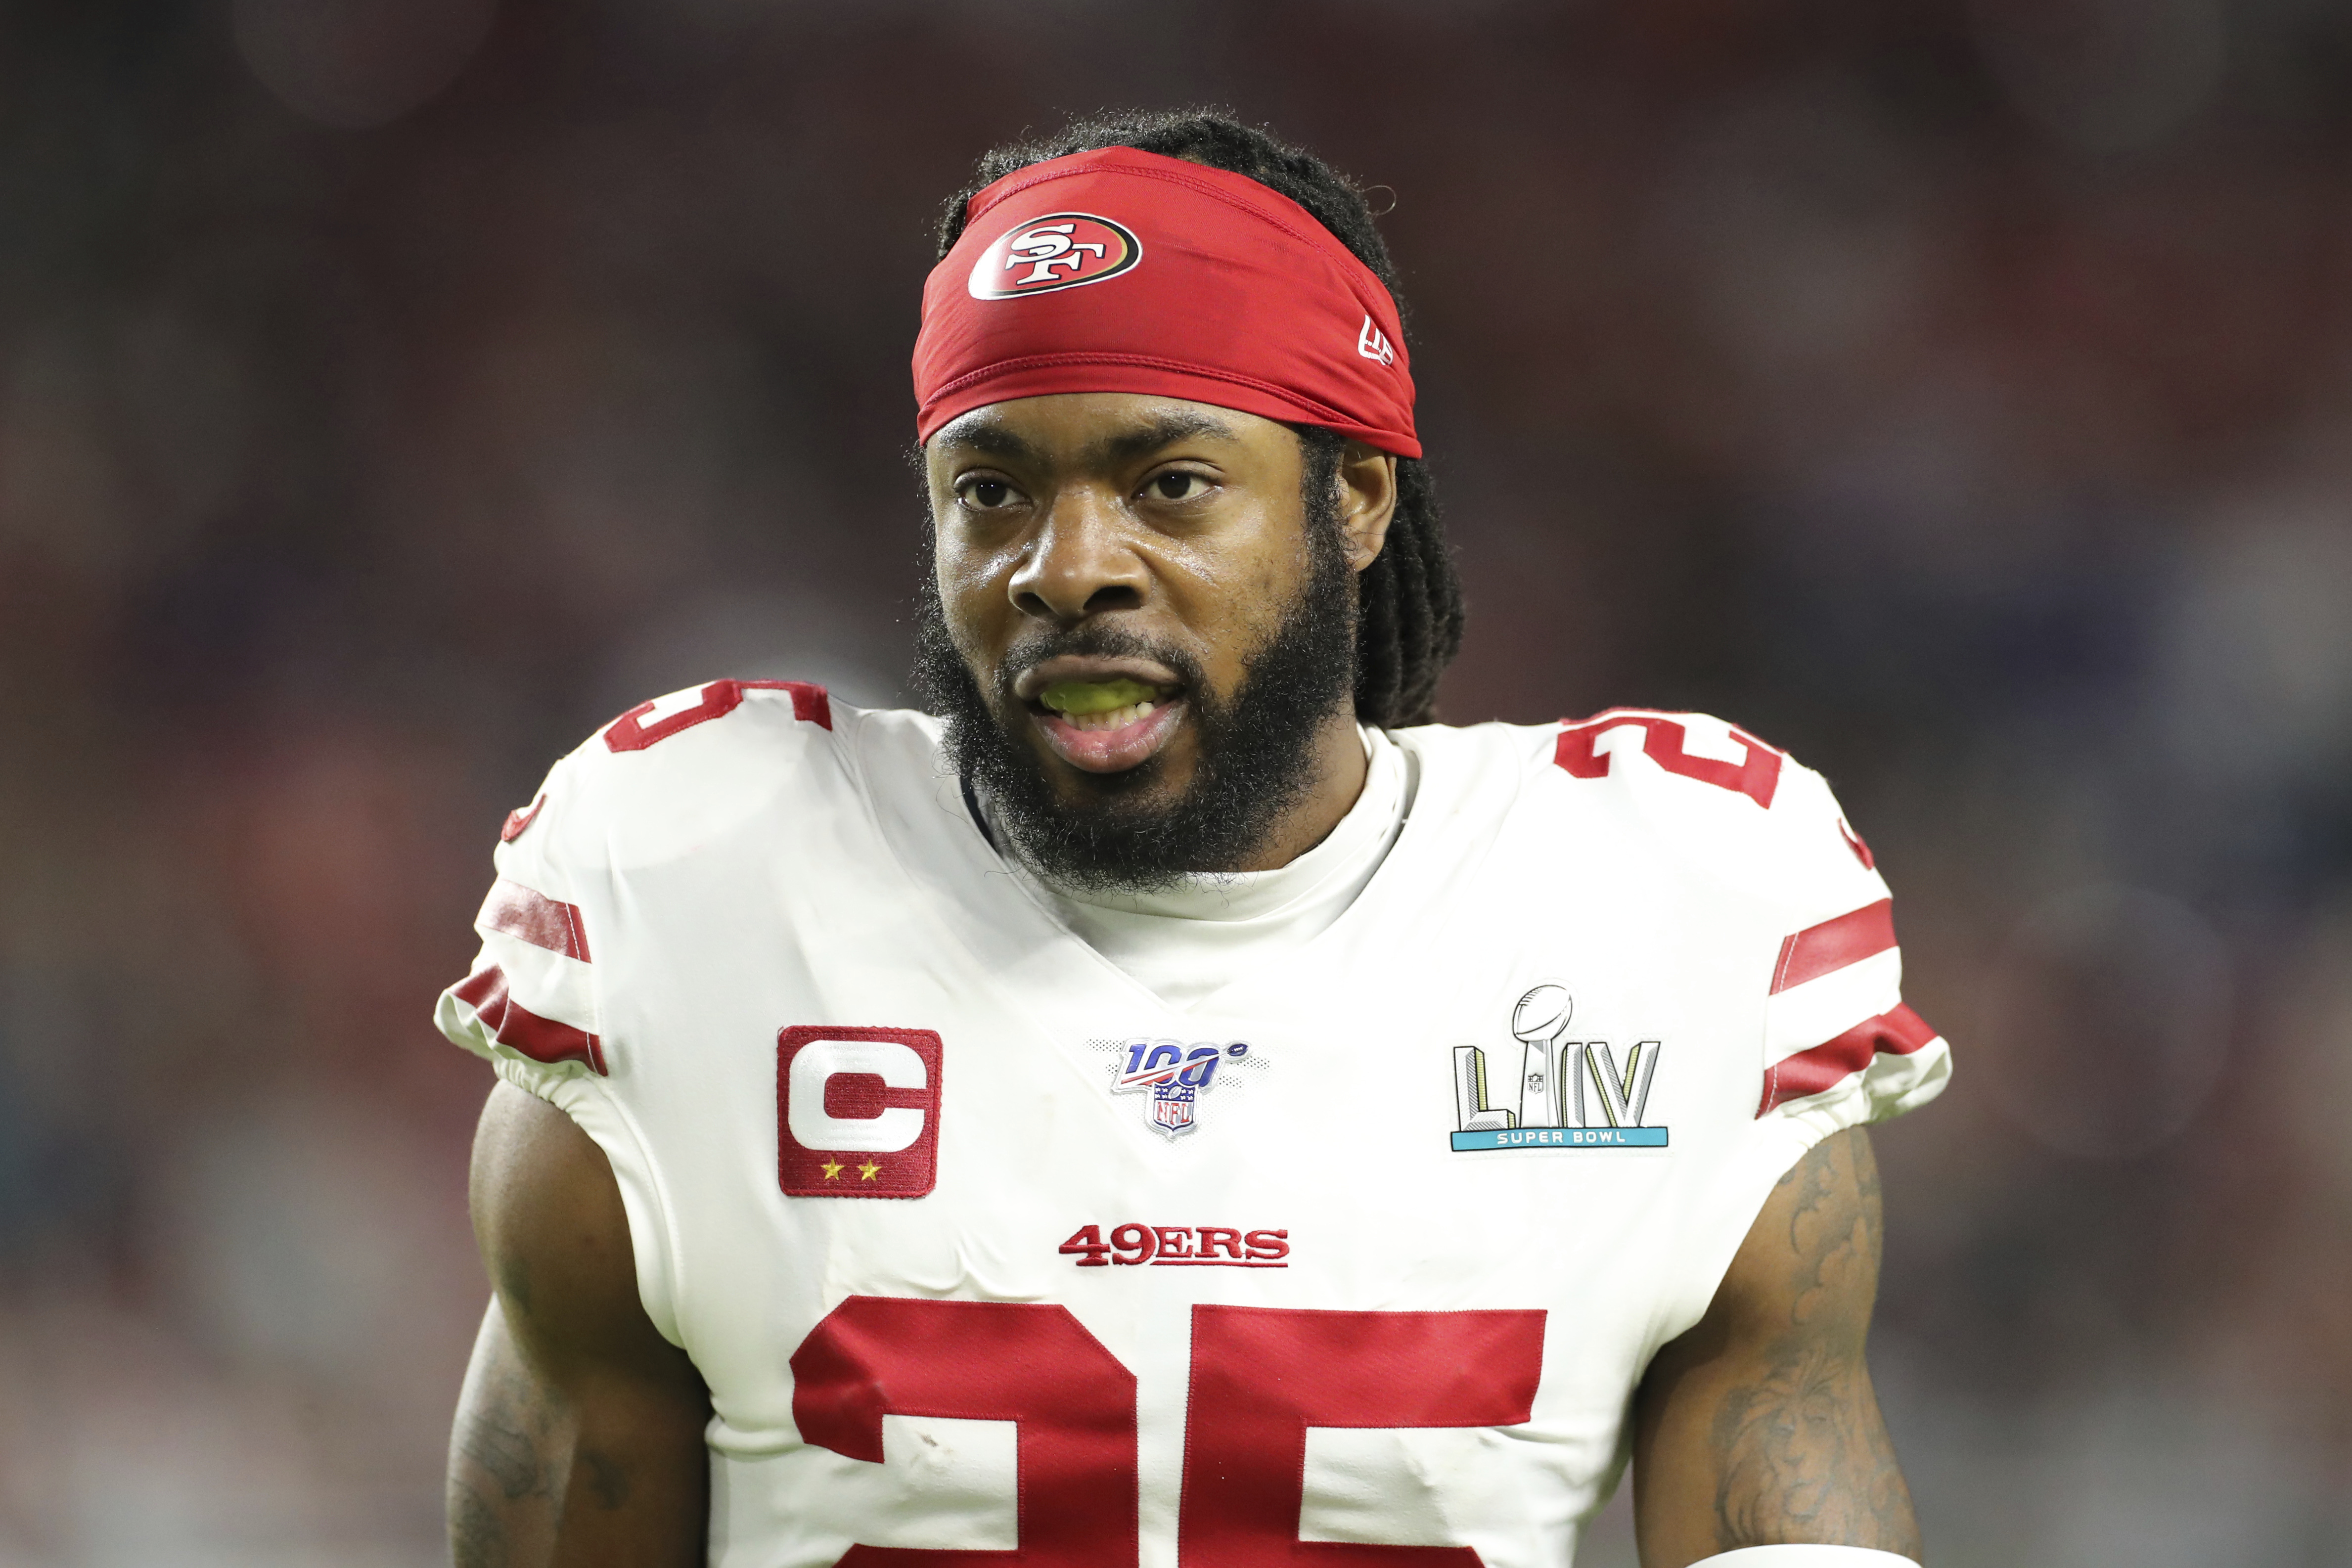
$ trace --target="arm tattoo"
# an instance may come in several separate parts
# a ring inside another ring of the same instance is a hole
[[[538,1550],[527,1544],[551,1531],[561,1533],[566,1503],[586,1501],[609,1513],[629,1505],[634,1489],[629,1464],[618,1455],[579,1445],[549,1405],[548,1396],[520,1362],[502,1355],[478,1365],[455,1435],[448,1495],[448,1531],[456,1568],[509,1568],[518,1554]]]
[[[530,1433],[510,1423],[509,1411],[485,1411],[471,1421],[460,1442],[463,1458],[495,1482],[506,1500],[511,1501],[531,1495],[545,1496],[550,1492],[541,1455]]]
[[[1839,1136],[1823,1142],[1781,1180],[1782,1188],[1796,1186],[1790,1231],[1792,1258],[1787,1322],[1773,1339],[1761,1375],[1726,1392],[1715,1413],[1711,1436],[1720,1461],[1715,1503],[1719,1550],[1792,1540],[1860,1545],[1918,1555],[1919,1544],[1908,1494],[1869,1382],[1862,1349],[1875,1285],[1881,1239],[1880,1188],[1874,1157],[1865,1138]]]
[[[510,1561],[503,1524],[496,1512],[474,1490],[455,1490],[449,1511],[449,1531],[454,1563],[460,1568],[507,1568]]]
[[[551,1422],[536,1388],[520,1367],[502,1360],[489,1364],[462,1413],[449,1482],[448,1525],[456,1568],[506,1568],[511,1558],[509,1531],[517,1506],[549,1506],[556,1500],[555,1477],[547,1455]]]

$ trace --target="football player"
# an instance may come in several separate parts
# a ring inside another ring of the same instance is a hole
[[[1917,1531],[1864,1357],[1880,1254],[1880,1193],[1863,1126],[1932,1098],[1949,1071],[1946,1044],[1904,1005],[1886,885],[1821,778],[1734,724],[1630,708],[1550,726],[1436,726],[1431,702],[1462,615],[1423,459],[1391,267],[1360,193],[1316,158],[1220,117],[1183,115],[1079,123],[1051,142],[993,152],[947,212],[913,363],[934,556],[919,660],[937,714],[856,710],[803,684],[722,679],[633,707],[564,758],[502,831],[476,969],[441,998],[439,1026],[497,1069],[475,1150],[474,1218],[495,1291],[460,1398],[448,1496],[459,1564],[1150,1568],[1558,1568],[1631,1462],[1643,1562],[1654,1568],[1868,1568],[1917,1558]]]

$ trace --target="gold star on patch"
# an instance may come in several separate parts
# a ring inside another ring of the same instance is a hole
[[[837,1178],[844,1166],[838,1162],[828,1161],[821,1167],[824,1179],[830,1181]]]
[[[868,1161],[858,1167],[862,1179],[870,1181],[877,1176],[881,1168],[877,1163]]]

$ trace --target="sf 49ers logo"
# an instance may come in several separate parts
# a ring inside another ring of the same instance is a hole
[[[1140,260],[1141,246],[1132,232],[1114,221],[1083,213],[1059,213],[1028,220],[1003,233],[979,256],[968,278],[968,292],[977,299],[998,299],[1047,292],[1103,281],[1132,268]]]

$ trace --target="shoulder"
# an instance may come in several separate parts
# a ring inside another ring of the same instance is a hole
[[[686,862],[737,859],[777,833],[834,839],[866,810],[856,754],[861,749],[896,748],[889,768],[935,744],[936,727],[921,715],[865,711],[833,704],[822,687],[798,683],[724,679],[708,683],[634,706],[556,763],[529,804],[509,814],[493,853],[496,877],[474,923],[484,945],[472,974],[443,994],[438,1018],[445,1034],[496,1061],[535,1093],[559,1079],[607,1072],[595,964],[630,901],[618,889],[635,874],[657,868],[672,886]]]
[[[1586,828],[1616,832],[1652,865],[1671,865],[1714,903],[1744,910],[1758,940],[1765,1075],[1758,1117],[1781,1111],[1817,1137],[1845,1125],[1895,1114],[1934,1098],[1949,1074],[1948,1050],[1939,1034],[1901,1001],[1902,964],[1889,889],[1868,846],[1848,821],[1825,778],[1745,728],[1710,716],[1617,708],[1555,727],[1546,779],[1532,790],[1545,810],[1573,814]]]
[[[1592,716],[1545,725],[1485,725],[1457,729],[1436,726],[1401,734],[1438,771],[1511,772],[1519,784],[1516,806],[1536,832],[1581,854],[1603,841],[1646,862],[1669,864],[1702,881],[1774,907],[1777,917],[1806,922],[1843,913],[1887,896],[1871,850],[1848,821],[1824,777],[1737,723],[1703,714],[1614,707]]]
[[[1706,715],[1623,707],[1548,726],[1490,726],[1402,731],[1397,738],[1422,759],[1426,801],[1442,813],[1483,798],[1505,811],[1510,873],[1522,886],[1584,888],[1587,899],[1638,892],[1654,906],[1675,905],[1673,948],[1705,943],[1759,1013],[1761,1056],[1729,1061],[1745,1098],[1748,1071],[1762,1071],[1756,1119],[1778,1113],[1811,1140],[1854,1123],[1894,1115],[1934,1098],[1949,1074],[1949,1050],[1938,1033],[1903,1002],[1892,899],[1872,853],[1822,776],[1740,726]],[[1483,782],[1498,775],[1512,780],[1510,795]]]
[[[790,821],[856,807],[859,749],[877,742],[919,750],[933,743],[935,726],[921,715],[866,710],[834,703],[822,686],[798,682],[720,679],[639,703],[604,726],[557,763],[531,803],[509,818],[497,855],[502,875],[544,866],[559,879],[593,867],[662,862],[713,842],[754,817]]]

